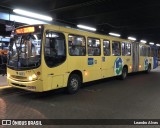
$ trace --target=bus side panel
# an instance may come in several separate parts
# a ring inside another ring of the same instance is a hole
[[[133,67],[132,62],[132,56],[122,56],[123,64],[123,65],[127,65],[128,69],[128,73],[131,73],[132,71],[132,65]]]
[[[139,59],[139,71],[144,71],[144,67],[145,69],[144,65],[144,61],[145,57],[144,56],[140,56]]]
[[[102,78],[101,69],[101,63],[102,59],[101,61],[101,56],[86,56],[82,62],[83,68],[86,73],[86,75],[84,75],[84,82],[92,81],[93,80],[97,80]]]
[[[112,56],[106,56],[101,59],[103,59],[102,66],[102,77],[105,78],[115,76],[114,69],[114,64],[116,57]]]

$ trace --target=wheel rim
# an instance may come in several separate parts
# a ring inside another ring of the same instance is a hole
[[[70,84],[72,89],[75,90],[77,90],[78,86],[78,80],[75,78],[72,79]]]

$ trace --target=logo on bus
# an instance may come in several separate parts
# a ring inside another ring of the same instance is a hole
[[[148,68],[149,62],[147,58],[145,59],[144,60],[144,67],[146,71]]]
[[[115,61],[114,66],[114,71],[116,75],[118,75],[122,74],[123,62],[123,60],[122,59],[118,57]]]
[[[91,65],[89,66],[94,65],[94,58],[88,58],[88,65]]]

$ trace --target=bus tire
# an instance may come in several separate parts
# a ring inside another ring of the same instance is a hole
[[[73,94],[77,92],[78,92],[79,89],[81,85],[81,77],[80,79],[79,75],[75,74],[71,74],[68,80],[67,91],[69,94]]]
[[[128,72],[128,71],[127,67],[123,67],[121,76],[120,77],[121,81],[122,80],[126,79]]]
[[[151,71],[151,64],[149,64],[147,69],[146,72],[146,73],[150,73]]]

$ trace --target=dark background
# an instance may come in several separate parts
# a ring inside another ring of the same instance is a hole
[[[76,27],[77,24],[82,24],[90,26],[96,27],[98,32],[105,34],[107,34],[110,32],[116,32],[121,34],[123,39],[129,36],[134,36],[139,40],[144,39],[149,42],[151,41],[156,43],[160,43],[160,13],[159,15],[160,9],[160,0],[34,0],[30,1],[22,0],[0,0],[0,9],[2,9],[9,13],[13,13],[12,9],[19,8],[35,12],[53,17],[54,21],[58,22],[65,23],[71,26]],[[6,34],[4,26],[5,22],[0,20],[0,34]],[[20,24],[16,24],[17,27]]]

